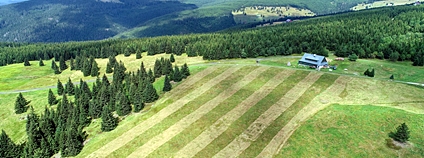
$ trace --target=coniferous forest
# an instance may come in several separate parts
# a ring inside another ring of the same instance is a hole
[[[62,156],[75,156],[80,152],[87,137],[83,129],[94,119],[102,118],[101,130],[107,132],[115,129],[119,122],[119,118],[143,110],[145,103],[155,102],[159,97],[152,84],[158,77],[165,76],[164,91],[169,91],[172,87],[170,81],[178,82],[189,76],[190,72],[186,64],[181,66],[173,65],[175,58],[165,59],[157,59],[153,69],[146,70],[142,62],[137,72],[126,72],[125,64],[115,59],[118,54],[130,55],[145,52],[149,55],[165,53],[179,55],[186,53],[189,57],[200,56],[207,60],[285,55],[306,52],[327,56],[331,53],[341,57],[345,57],[354,54],[360,58],[368,58],[389,59],[393,61],[412,61],[414,66],[424,66],[424,6],[402,6],[362,11],[305,20],[275,26],[206,34],[196,34],[180,36],[167,36],[151,38],[59,43],[0,43],[0,66],[17,63],[27,63],[28,61],[53,60],[51,67],[56,75],[67,69],[83,72],[84,76],[98,76],[90,89],[87,82],[81,80],[79,85],[74,85],[71,80],[57,82],[57,94],[62,96],[59,101],[51,90],[45,97],[49,104],[42,115],[37,115],[31,107],[27,107],[28,102],[23,95],[19,95],[16,101],[16,113],[28,112],[26,129],[28,138],[26,142],[21,144],[14,144],[3,130],[0,139],[2,157],[15,157],[19,154],[23,157],[49,157],[56,153],[60,152]],[[107,73],[113,73],[111,82],[106,76],[99,76],[99,68],[94,58],[108,58]],[[65,61],[71,61],[69,66]],[[49,106],[56,106],[55,110]],[[73,100],[67,98],[73,96]],[[118,116],[113,115],[114,111]]]

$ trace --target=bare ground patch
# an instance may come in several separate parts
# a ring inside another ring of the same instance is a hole
[[[276,76],[263,85],[260,89],[256,91],[245,100],[238,105],[232,110],[223,116],[212,125],[206,130],[174,155],[174,157],[192,157],[195,155],[220,135],[236,120],[239,118],[253,106],[256,104],[266,96],[281,83],[295,71],[290,70],[288,71],[285,70],[276,75]]]
[[[187,95],[164,108],[156,114],[146,120],[123,134],[102,147],[89,155],[88,157],[105,157],[111,153],[124,145],[153,126],[160,122],[167,117],[182,107],[187,103],[192,100],[193,100],[208,90],[212,87],[228,77],[233,73],[240,69],[242,67],[231,67],[223,73],[212,79]]]
[[[257,157],[271,157],[275,154],[278,153],[295,130],[305,121],[319,111],[323,109],[332,103],[339,102],[342,98],[338,97],[345,89],[346,85],[350,80],[350,78],[342,76],[337,79],[333,85],[332,85],[325,91],[316,97],[306,106],[301,110],[281,129],[273,138]]]
[[[222,93],[221,93],[213,99],[209,101],[205,104],[192,113],[188,115],[172,126],[160,134],[150,140],[142,146],[128,156],[129,157],[145,157],[162,145],[171,139],[204,115],[211,111],[211,110],[217,106],[222,102],[231,96],[243,87],[252,81],[263,72],[267,70],[267,67],[259,67],[247,75],[241,80],[239,82],[235,83],[230,87]]]
[[[263,131],[277,118],[297,100],[313,83],[319,79],[322,73],[311,73],[301,81],[294,87],[283,96],[278,102],[273,105],[265,112],[260,116],[240,135],[213,157],[236,157],[242,153],[245,149],[249,147],[252,142],[256,140]]]

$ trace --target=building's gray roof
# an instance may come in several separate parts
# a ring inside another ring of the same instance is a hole
[[[324,56],[317,55],[308,53],[305,53],[301,59],[300,61],[299,59],[299,64],[308,65],[319,66],[326,65],[328,64]]]

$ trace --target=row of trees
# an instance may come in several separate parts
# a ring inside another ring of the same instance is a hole
[[[98,76],[91,89],[86,81],[80,80],[79,85],[75,85],[69,77],[65,85],[59,79],[57,83],[57,97],[50,88],[49,90],[47,100],[49,107],[46,107],[43,115],[37,115],[22,94],[18,94],[15,104],[15,109],[17,114],[25,113],[29,107],[31,110],[27,117],[27,124],[26,128],[28,139],[25,143],[18,145],[12,142],[5,133],[0,137],[6,141],[4,148],[15,152],[6,152],[4,157],[14,156],[15,157],[50,157],[56,153],[60,152],[62,156],[76,156],[82,149],[87,136],[83,129],[89,125],[92,120],[101,118],[101,131],[106,132],[111,131],[117,127],[121,117],[131,114],[133,112],[140,112],[144,107],[146,103],[150,103],[156,101],[159,97],[157,91],[153,86],[153,82],[159,77],[165,76],[163,92],[171,91],[172,87],[171,81],[178,82],[190,75],[187,63],[181,67],[169,65],[172,60],[162,58],[157,60],[157,65],[155,71],[145,69],[143,61],[136,72],[126,72],[126,67],[121,61],[117,63],[115,57],[110,57],[109,65],[113,65],[113,78],[111,82],[105,74],[100,79]],[[68,99],[69,96],[74,96],[74,102]],[[58,96],[62,96],[59,100]]]
[[[58,62],[62,55],[65,61],[78,56],[83,57],[106,58],[120,54],[139,54],[147,51],[148,55],[166,53],[179,55],[186,52],[190,56],[203,56],[205,60],[219,59],[282,55],[305,52],[327,56],[332,51],[338,56],[345,57],[354,54],[361,58],[368,58],[389,59],[393,61],[413,61],[414,65],[419,66],[424,65],[424,43],[423,39],[424,25],[424,6],[402,6],[354,12],[325,17],[269,27],[245,30],[234,30],[225,32],[206,34],[195,34],[179,36],[168,36],[138,39],[119,39],[100,41],[40,44],[18,44],[0,48],[0,66],[15,63],[21,63],[27,60],[48,60],[52,58]]]

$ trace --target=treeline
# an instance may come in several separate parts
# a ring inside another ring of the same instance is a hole
[[[149,55],[164,53],[172,53],[178,55],[186,53],[190,56],[202,56],[206,60],[234,58],[242,58],[264,56],[287,55],[305,52],[327,56],[330,52],[343,58],[355,54],[360,58],[368,58],[389,59],[393,61],[413,61],[415,65],[420,66],[424,65],[424,44],[423,40],[424,24],[424,6],[400,6],[368,10],[318,18],[269,27],[210,34],[196,34],[180,36],[167,36],[151,38],[124,40],[115,40],[45,44],[36,44],[0,48],[0,65],[4,65],[23,62],[26,58],[30,60],[48,59],[53,58],[57,61],[62,54],[66,60],[80,56],[92,56],[96,58],[105,58],[119,54],[133,54],[147,51]]]
[[[33,108],[28,106],[31,102],[26,100],[22,94],[18,95],[15,105],[15,112],[18,114],[26,112],[28,108],[32,109],[27,116],[27,121],[26,130],[28,138],[25,143],[15,144],[7,135],[3,130],[0,136],[0,157],[50,157],[59,152],[63,157],[77,156],[84,146],[87,136],[83,129],[89,125],[93,120],[101,118],[101,131],[106,132],[114,130],[118,125],[120,119],[133,112],[138,113],[143,109],[146,103],[151,103],[155,101],[159,98],[157,91],[153,86],[153,83],[158,77],[165,76],[164,85],[162,92],[166,92],[172,89],[171,81],[179,82],[191,74],[186,63],[180,67],[171,63],[176,61],[173,56],[169,59],[162,58],[155,61],[154,72],[152,69],[146,70],[142,61],[139,69],[135,72],[127,72],[123,63],[115,60],[110,60],[109,63],[113,68],[113,79],[111,82],[105,75],[94,82],[91,89],[86,81],[80,80],[79,86],[75,86],[73,82],[69,79],[64,86],[59,79],[57,83],[57,96],[63,96],[59,100],[50,88],[47,98],[49,106],[45,108],[44,114],[39,115],[35,114]],[[74,102],[67,98],[74,95]]]

